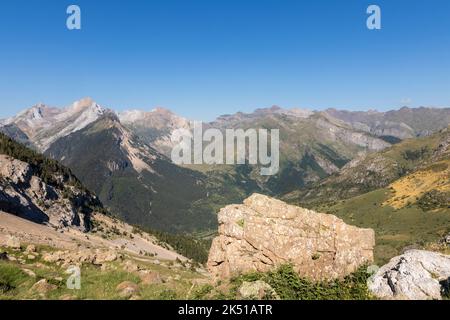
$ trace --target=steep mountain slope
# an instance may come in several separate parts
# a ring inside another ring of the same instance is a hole
[[[107,111],[101,107],[89,98],[85,98],[74,103],[70,106],[64,109],[52,108],[42,104],[37,105],[20,113],[14,117],[3,121],[3,126],[13,126],[18,129],[27,136],[27,137],[39,151],[44,151],[55,141],[59,138],[81,129],[95,121]],[[10,131],[3,131],[8,135]]]
[[[356,131],[343,122],[330,117],[305,111],[293,110],[286,110],[273,107],[274,108],[257,110],[254,114],[242,114],[221,117],[215,122],[208,124],[207,127],[219,128],[220,130],[231,129],[267,128],[268,129],[280,129],[280,169],[277,175],[266,177],[260,176],[258,168],[253,167],[249,172],[248,180],[255,181],[259,188],[270,194],[281,194],[303,187],[320,180],[338,171],[357,154],[381,150],[391,145],[387,142],[363,132]]]
[[[102,201],[130,222],[168,231],[187,231],[215,229],[216,224],[215,213],[219,208],[232,202],[238,202],[254,192],[276,195],[289,194],[288,199],[308,202],[323,199],[335,199],[352,196],[385,186],[406,173],[428,154],[427,150],[412,146],[405,149],[405,153],[383,157],[366,155],[386,148],[409,136],[426,135],[446,121],[447,109],[403,109],[386,113],[374,112],[351,112],[332,110],[321,112],[298,109],[289,110],[278,107],[257,110],[251,113],[239,113],[219,117],[216,121],[204,124],[204,128],[233,129],[256,129],[263,128],[280,130],[280,170],[275,176],[260,176],[260,167],[249,165],[192,165],[181,168],[172,164],[168,158],[173,147],[171,137],[174,130],[181,128],[191,129],[191,122],[162,108],[147,112],[133,110],[117,114],[102,108],[90,99],[83,99],[64,109],[59,109],[38,105],[12,118],[1,122],[0,130],[15,139],[40,150],[46,150],[47,154],[61,161],[73,170],[88,187],[97,193]]]
[[[0,300],[21,299],[62,299],[148,299],[167,298],[169,289],[171,296],[187,297],[197,281],[205,281],[204,271],[197,259],[207,255],[203,246],[179,236],[166,237],[162,240],[150,234],[125,223],[109,215],[97,198],[84,188],[72,172],[54,160],[50,160],[0,133]],[[70,287],[71,279],[77,276],[77,269],[82,273],[81,287]],[[128,292],[131,280],[134,292]],[[190,260],[175,251],[186,253]]]
[[[359,195],[375,189],[387,187],[392,182],[407,174],[419,169],[446,159],[450,142],[450,129],[445,129],[433,135],[426,137],[406,140],[383,151],[356,158],[344,167],[339,172],[308,188],[295,191],[284,196],[285,199],[291,202],[314,205],[325,202],[335,201],[340,199],[344,199]]]
[[[258,109],[252,113],[237,113],[233,115],[225,115],[210,123],[203,123],[204,129],[213,128],[218,129],[223,132],[227,129],[258,129],[263,128],[280,130],[280,172],[274,177],[261,177],[258,166],[192,165],[186,167],[217,177],[221,180],[226,180],[225,175],[241,176],[241,180],[247,184],[247,189],[251,192],[264,192],[270,194],[279,194],[303,187],[336,172],[357,154],[380,150],[391,144],[363,131],[356,130],[344,122],[326,114],[316,113],[308,110],[294,109],[289,110],[275,106],[267,109]],[[191,125],[186,119],[180,118],[163,109],[157,109],[151,112],[126,112],[120,115],[121,122],[134,133],[164,154],[169,155],[173,145],[170,139],[173,131],[178,128],[190,129]]]
[[[395,181],[385,188],[379,189],[348,199],[315,207],[319,210],[337,215],[345,221],[361,227],[370,227],[376,231],[376,242],[375,255],[378,262],[383,263],[390,259],[391,257],[401,253],[407,246],[424,247],[431,243],[437,243],[450,232],[450,156],[447,159],[423,168],[400,179]]]
[[[174,260],[182,257],[174,251],[197,262],[204,263],[207,257],[207,249],[205,243],[193,238],[182,235],[171,235],[150,229],[146,231],[127,224],[112,216],[95,195],[84,187],[82,183],[74,176],[71,170],[35,151],[25,147],[8,137],[0,133],[0,244],[7,241],[11,236],[15,236],[29,243],[75,249],[79,245],[90,247],[122,248],[134,253],[155,254],[161,258]]]
[[[157,108],[149,112],[134,110],[122,112],[118,114],[121,123],[144,141],[166,156],[170,156],[171,151],[174,145],[171,139],[172,132],[177,129],[190,129],[190,124],[188,120],[177,115],[168,110],[161,108]]]
[[[102,206],[98,199],[82,186],[78,179],[66,168],[61,166],[55,161],[46,159],[41,155],[21,145],[0,133],[0,210],[13,214],[26,219],[40,223],[46,223],[58,228],[70,226],[79,228],[80,230],[87,231],[91,229],[91,214],[95,211],[102,211]]]
[[[417,108],[413,108],[403,107],[402,109],[385,112],[369,111],[365,112],[357,111],[350,111],[331,109],[326,110],[325,113],[350,124],[356,129],[365,131],[392,142],[418,136],[427,136],[439,130],[446,128],[450,122],[450,108],[427,108],[423,107]]]
[[[31,147],[33,146],[33,144],[29,139],[29,138],[17,125],[13,124],[7,124],[9,125],[0,126],[0,132],[11,138],[16,141],[26,146]]]
[[[318,185],[285,196],[291,203],[303,203],[319,211],[327,212],[338,216],[348,223],[354,224],[360,227],[373,228],[376,232],[377,245],[375,249],[375,255],[378,262],[383,263],[409,246],[423,247],[430,243],[435,243],[450,232],[450,128],[429,137],[407,140],[379,153],[371,154],[354,164],[347,167],[339,174],[326,179]]]
[[[198,226],[211,227],[215,225],[215,217],[208,211],[199,210],[194,212],[190,209],[192,203],[207,196],[204,175],[177,166],[171,163],[169,159],[162,155],[139,139],[123,126],[114,114],[110,113],[83,129],[58,140],[47,150],[46,155],[58,160],[72,169],[85,185],[96,193],[105,205],[128,222],[166,231],[196,230]]]
[[[389,187],[394,195],[383,204],[388,205],[396,209],[404,208],[411,205],[416,204],[421,208],[425,210],[430,210],[444,208],[450,208],[450,156],[446,159],[435,163],[406,176],[390,184]]]

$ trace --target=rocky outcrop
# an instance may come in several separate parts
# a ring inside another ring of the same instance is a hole
[[[76,227],[83,231],[89,230],[91,208],[85,203],[94,203],[95,201],[89,194],[73,186],[65,185],[61,178],[61,186],[51,185],[44,182],[38,175],[30,164],[10,157],[5,155],[0,155],[0,210],[32,221],[38,223],[47,223],[57,228],[70,227]],[[57,176],[54,180],[58,180]]]
[[[373,261],[374,231],[370,229],[362,229],[348,225],[335,216],[316,212],[287,204],[278,200],[258,194],[254,194],[244,201],[243,205],[231,205],[224,208],[219,212],[219,236],[213,240],[207,265],[209,270],[215,278],[227,278],[237,274],[253,271],[267,272],[283,264],[292,264],[295,270],[302,276],[315,280],[333,279],[345,276],[354,271],[362,264]]]
[[[50,263],[58,263],[62,265],[67,266],[73,264],[87,264],[100,265],[104,264],[108,262],[112,262],[122,258],[122,255],[112,250],[92,249],[85,249],[74,252],[68,251],[56,251],[48,253],[43,253],[43,261]]]
[[[49,292],[57,289],[57,286],[48,282],[46,279],[42,279],[34,284],[31,288],[30,291],[38,293],[43,296],[47,295]]]
[[[134,296],[139,292],[139,288],[138,285],[132,282],[128,281],[125,281],[121,283],[116,287],[116,290],[121,298],[125,298],[127,299]]]
[[[416,250],[410,250],[404,254],[391,259],[390,262],[381,268],[373,275],[369,281],[369,288],[376,297],[383,299],[434,300],[440,300],[445,290],[448,290],[450,279],[450,256],[428,251]]]

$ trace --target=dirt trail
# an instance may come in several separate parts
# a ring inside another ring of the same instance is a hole
[[[156,239],[149,235],[133,233],[133,228],[125,223],[115,221],[107,216],[95,215],[93,219],[105,226],[115,226],[121,233],[125,232],[132,235],[132,237],[118,236],[111,239],[105,239],[100,235],[89,233],[83,233],[75,229],[68,228],[61,230],[56,230],[48,226],[34,223],[29,221],[7,213],[0,212],[0,244],[5,243],[12,236],[16,237],[21,243],[30,244],[46,245],[58,249],[71,250],[75,250],[81,247],[88,248],[105,248],[119,250],[123,250],[135,254],[150,254],[159,259],[166,260],[187,259],[180,255],[156,244]]]

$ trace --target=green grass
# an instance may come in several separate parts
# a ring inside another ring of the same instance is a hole
[[[243,282],[253,282],[261,279],[272,287],[280,299],[285,300],[367,300],[373,298],[369,292],[367,285],[367,281],[370,275],[366,271],[365,266],[343,279],[319,282],[313,282],[307,279],[301,277],[296,273],[291,265],[284,265],[271,272],[263,273],[253,272],[233,278],[225,291],[217,290],[210,285],[206,285],[196,291],[193,297],[197,299],[240,299],[238,291]],[[269,296],[265,299],[273,299],[277,297]]]
[[[320,211],[324,211],[335,215],[343,219],[346,223],[360,227],[371,228],[375,230],[376,236],[375,259],[377,263],[381,264],[386,262],[394,256],[399,254],[406,246],[415,245],[420,247],[429,242],[434,242],[439,240],[446,232],[450,231],[450,209],[442,209],[431,211],[424,211],[419,206],[411,205],[401,209],[395,209],[389,206],[382,206],[383,202],[390,197],[391,193],[390,189],[380,189],[375,191],[343,201],[338,202],[330,206],[324,205],[314,208]]]
[[[24,285],[26,286],[30,279],[18,266],[5,262],[0,262],[0,299],[10,299],[14,297],[21,289]]]
[[[38,257],[35,262],[27,261],[25,265],[9,261],[0,261],[0,300],[9,299],[44,299],[57,300],[66,295],[78,300],[123,300],[116,288],[121,282],[128,281],[135,283],[139,289],[137,295],[144,300],[173,300],[186,299],[190,300],[211,299],[239,299],[237,292],[243,281],[250,281],[261,280],[271,285],[281,299],[319,300],[324,299],[370,299],[366,284],[367,274],[364,267],[344,279],[317,283],[309,281],[298,276],[290,265],[281,266],[277,270],[266,273],[251,273],[218,283],[214,286],[210,284],[199,284],[197,280],[205,281],[204,277],[197,273],[187,269],[176,269],[171,263],[154,264],[150,261],[133,261],[142,268],[153,272],[157,272],[164,281],[162,283],[145,285],[140,279],[137,273],[127,272],[122,269],[120,261],[109,263],[108,271],[101,270],[98,266],[84,264],[81,268],[81,290],[69,290],[66,286],[67,275],[64,268],[52,263],[45,263],[43,267],[36,262],[43,263]],[[43,295],[31,290],[32,285],[42,279],[45,279],[57,288]],[[22,269],[24,268],[33,271],[37,277],[29,277]],[[25,255],[18,251],[8,253],[18,258]],[[40,253],[45,249],[39,248]]]
[[[263,274],[254,274],[246,275],[234,280],[238,287],[243,281],[256,280],[262,280],[269,284],[277,293],[281,299],[286,300],[366,300],[371,298],[367,286],[367,280],[369,276],[366,271],[365,267],[341,280],[328,281],[324,282],[312,282],[299,276],[290,265],[284,265],[275,271]]]
[[[51,263],[43,263],[39,257],[33,261],[26,261],[25,265],[10,261],[0,261],[0,300],[35,299],[41,300],[45,299],[56,300],[68,295],[78,300],[119,300],[124,299],[115,288],[124,281],[129,281],[138,285],[139,289],[138,295],[145,300],[161,299],[165,300],[182,299],[190,298],[194,279],[202,278],[198,273],[185,269],[176,269],[170,266],[153,264],[149,262],[135,262],[144,269],[158,273],[165,282],[160,284],[143,284],[137,273],[125,272],[118,261],[109,264],[110,269],[103,271],[97,266],[84,264],[81,268],[81,290],[71,290],[66,287],[66,281],[69,275],[65,273],[66,269]],[[48,292],[44,297],[30,288],[41,279],[45,279],[51,284],[55,285],[56,289]],[[24,268],[34,272],[37,277],[32,277],[23,272]],[[23,253],[9,251],[8,254],[18,257],[22,257]],[[7,251],[0,248],[1,253]]]
[[[437,158],[433,157],[435,150],[448,139],[449,135],[448,131],[444,132],[439,132],[431,136],[421,138],[409,139],[403,141],[379,152],[370,153],[364,159],[345,171],[338,173],[305,188],[301,188],[283,196],[286,201],[306,207],[312,207],[334,200],[348,199],[368,192],[387,187],[389,184],[402,177],[433,161],[434,162],[446,159],[447,155],[443,154]]]

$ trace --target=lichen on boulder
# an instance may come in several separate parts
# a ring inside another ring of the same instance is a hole
[[[332,215],[320,213],[287,204],[281,201],[259,194],[254,194],[239,205],[231,205],[221,209],[218,216],[219,222],[219,235],[213,241],[207,265],[210,272],[214,278],[226,279],[236,275],[254,271],[263,272],[271,271],[284,264],[292,264],[295,271],[301,276],[315,281],[334,279],[343,277],[355,271],[362,265],[373,261],[373,249],[375,242],[374,230],[370,229],[363,229],[345,224],[342,220]]]

